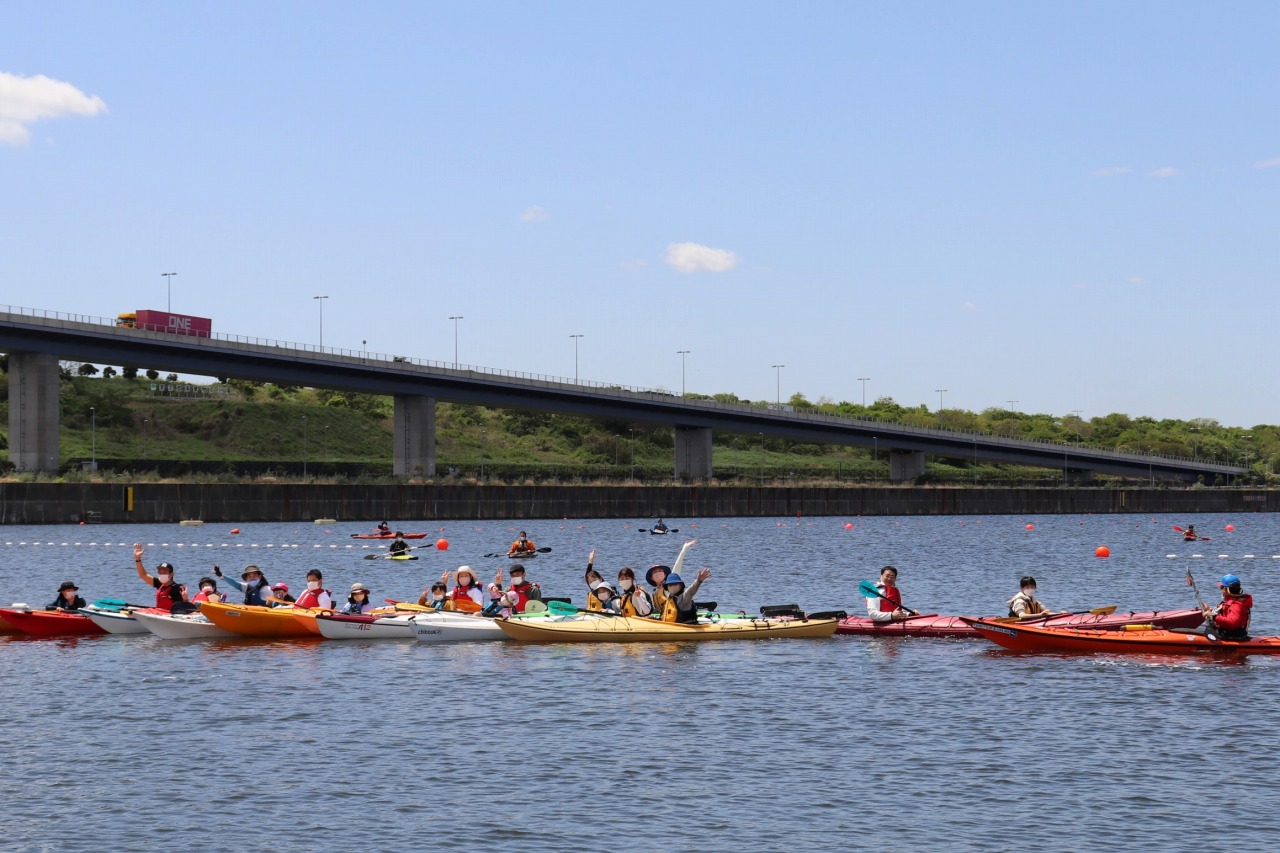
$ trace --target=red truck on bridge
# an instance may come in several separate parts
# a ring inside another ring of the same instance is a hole
[[[211,319],[156,310],[139,309],[135,312],[119,313],[116,322],[117,327],[129,327],[152,331],[211,338]]]

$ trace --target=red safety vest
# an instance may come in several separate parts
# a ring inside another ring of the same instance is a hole
[[[173,593],[176,589],[176,585],[172,580],[170,582],[156,587],[156,608],[166,612],[170,612],[174,603]]]
[[[321,592],[328,593],[332,600],[332,593],[325,589],[317,590],[307,589],[300,594],[294,604],[294,606],[302,608],[314,608],[319,607],[319,597]]]
[[[882,612],[892,612],[897,608],[901,606],[901,596],[900,591],[897,587],[880,584],[879,586],[883,588],[883,595],[892,601],[892,604],[883,598],[878,599],[879,610]]]

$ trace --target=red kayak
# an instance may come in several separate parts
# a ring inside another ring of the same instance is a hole
[[[1211,639],[1203,635],[1165,630],[1111,631],[1045,628],[1037,625],[997,623],[986,620],[965,619],[981,636],[1007,649],[1024,652],[1082,653],[1191,654],[1280,654],[1280,637],[1261,637],[1238,641]]]
[[[384,534],[350,534],[351,538],[355,539],[374,540],[389,540],[397,538],[394,533]],[[407,533],[403,534],[403,539],[424,539],[429,535],[425,533]]]
[[[0,617],[5,623],[21,633],[38,637],[49,637],[75,635],[99,635],[108,633],[83,614],[6,608],[0,608]]]
[[[836,634],[964,638],[977,639],[982,635],[971,626],[974,617],[943,616],[928,614],[891,622],[876,622],[866,617],[850,616],[838,623]],[[1203,620],[1202,612],[1197,609],[1157,611],[1099,614],[1087,613],[1057,615],[1038,620],[1028,620],[1018,623],[1055,628],[1085,628],[1095,630],[1122,630],[1128,625],[1145,624],[1160,628],[1196,628]]]

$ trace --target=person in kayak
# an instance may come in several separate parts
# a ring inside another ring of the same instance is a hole
[[[661,621],[674,623],[697,624],[697,610],[694,598],[702,583],[710,577],[711,572],[709,568],[703,568],[698,573],[694,582],[686,587],[678,572],[672,572],[664,581],[664,589],[666,596]]]
[[[618,583],[620,606],[619,612],[626,616],[647,617],[654,611],[654,600],[647,591],[636,585],[634,571],[629,567],[623,567],[618,574]]]
[[[419,598],[417,604],[423,607],[430,607],[437,611],[443,610],[447,601],[448,589],[447,584],[442,580],[433,583],[429,589],[425,590]]]
[[[370,591],[362,582],[356,582],[351,587],[347,604],[340,612],[346,615],[364,615],[370,613],[375,607],[370,600]]]
[[[1204,611],[1206,622],[1203,630],[1207,633],[1214,633],[1219,639],[1234,640],[1249,640],[1248,628],[1253,602],[1252,596],[1243,591],[1240,578],[1232,573],[1222,577],[1218,585],[1222,591],[1222,602],[1213,608],[1205,607]]]
[[[660,518],[657,522],[653,527],[652,530],[660,533],[664,533],[668,532],[668,528],[665,524],[664,520]]]
[[[186,588],[173,580],[174,568],[169,562],[162,562],[156,568],[156,576],[152,576],[146,572],[142,560],[144,550],[140,542],[134,545],[135,569],[141,579],[156,590],[156,608],[170,613],[175,603],[187,601]]]
[[[284,606],[295,603],[295,598],[290,594],[288,585],[282,582],[271,585],[272,598],[278,599],[278,602],[270,602],[274,606]]]
[[[57,596],[54,601],[45,608],[48,611],[75,612],[87,606],[86,600],[78,595],[79,588],[71,581],[63,581],[59,587]]]
[[[293,606],[300,608],[316,608],[328,610],[333,608],[333,601],[331,592],[323,587],[323,576],[321,570],[314,569],[307,571],[306,580],[306,588],[296,599]]]
[[[376,528],[376,532],[383,535],[387,535],[391,533],[391,529],[389,525],[386,521],[382,521]]]
[[[444,610],[473,613],[480,611],[483,606],[483,593],[477,583],[474,571],[470,566],[464,565],[458,568],[454,574],[455,580],[455,585],[448,593]],[[447,583],[450,574],[446,569],[441,579],[441,583]]]
[[[592,585],[590,599],[594,600],[594,607],[587,607],[591,611],[617,614],[622,612],[622,603],[612,585],[604,580],[599,580]]]
[[[236,587],[244,594],[243,605],[269,607],[270,586],[259,567],[252,564],[246,566],[239,581],[223,574],[219,565],[214,564],[214,572],[217,578],[223,580]]]
[[[396,537],[389,547],[389,556],[394,556],[407,553],[411,548],[404,539],[404,534],[400,531],[396,531],[395,535]]]
[[[525,567],[519,563],[513,563],[508,569],[511,580],[511,585],[506,591],[516,593],[516,600],[513,606],[514,613],[523,613],[531,599],[541,600],[540,586],[527,580]],[[503,586],[503,570],[499,567],[495,579],[495,584],[500,590]]]
[[[199,590],[196,595],[191,598],[191,602],[194,604],[205,602],[221,603],[224,597],[217,591],[216,582],[213,578],[206,576],[200,579],[197,586]]]
[[[526,531],[519,531],[518,539],[510,546],[508,556],[511,557],[532,553],[536,551],[536,546],[532,541],[528,539]]]
[[[894,566],[885,566],[880,573],[879,580],[874,586],[884,597],[867,597],[865,601],[868,618],[878,622],[900,621],[909,617],[909,613],[902,608],[901,593],[896,584],[898,572]]]
[[[1184,541],[1195,541],[1199,538],[1198,535],[1195,531],[1194,525],[1188,525],[1183,535]]]
[[[602,575],[597,571],[593,567],[596,551],[594,548],[589,554],[587,566],[584,576],[584,581],[588,589],[587,611],[596,611],[600,609],[599,602],[591,593],[596,587],[596,585],[604,580]]]
[[[1035,616],[1052,615],[1053,611],[1046,608],[1037,596],[1037,583],[1033,576],[1023,576],[1020,580],[1020,592],[1010,599],[1007,603],[1009,607],[1009,616],[1023,619]]]

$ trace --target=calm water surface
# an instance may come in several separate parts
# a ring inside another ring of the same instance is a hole
[[[1280,662],[1015,655],[972,641],[859,639],[613,646],[219,641],[167,642],[148,636],[57,640],[0,639],[0,732],[6,757],[0,784],[0,850],[298,850],[378,849],[691,851],[696,850],[1082,850],[1117,846],[1129,850],[1274,849],[1280,846],[1280,795],[1275,788]],[[1254,634],[1280,632],[1280,523],[1274,517],[1203,515],[703,520],[667,519],[680,534],[652,538],[619,521],[526,522],[535,543],[555,549],[528,565],[545,590],[583,600],[582,567],[592,546],[604,571],[672,561],[686,534],[699,538],[685,568],[712,567],[706,595],[724,610],[794,602],[812,610],[861,605],[851,592],[886,562],[899,566],[906,603],[922,612],[1001,613],[1021,574],[1033,573],[1050,607],[1177,608],[1194,602],[1183,577],[1190,566],[1207,595],[1224,571],[1239,573],[1256,598]],[[218,560],[226,571],[254,561],[274,580],[301,585],[307,567],[320,566],[335,591],[362,580],[381,597],[412,598],[435,576],[465,561],[487,572],[506,562],[480,556],[507,547],[515,527],[483,522],[400,524],[449,538],[450,550],[407,563],[363,561],[347,535],[372,525],[244,524],[234,537],[227,526],[0,527],[0,600],[47,603],[62,579],[75,579],[86,597],[153,598],[132,571],[130,544],[147,542],[147,567],[168,559],[191,585]],[[1170,527],[1190,522],[1213,541],[1185,545]]]

